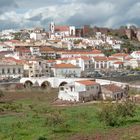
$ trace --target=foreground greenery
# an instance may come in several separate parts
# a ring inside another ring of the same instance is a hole
[[[48,101],[41,99],[31,100],[33,99],[27,99],[25,100],[20,100],[12,102],[4,103],[0,103],[0,139],[3,140],[43,140],[47,139],[51,140],[64,140],[72,135],[81,133],[84,134],[91,134],[99,132],[101,133],[105,133],[111,130],[112,129],[111,127],[104,124],[104,122],[100,121],[100,120],[97,115],[100,110],[102,106],[102,104],[93,104],[77,106],[61,107],[52,106]],[[136,108],[135,116],[132,118],[127,118],[124,120],[125,122],[123,126],[120,126],[125,128],[126,127],[133,124],[140,124],[140,108],[138,105]]]
[[[126,100],[126,101],[119,103],[120,102],[114,103],[103,104],[100,111],[96,114],[98,114],[98,118],[102,121],[108,126],[113,126],[111,127],[117,126],[121,126],[127,123],[126,120],[132,118],[136,115],[136,107],[135,103],[129,100]]]

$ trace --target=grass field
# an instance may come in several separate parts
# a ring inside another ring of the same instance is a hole
[[[140,108],[138,105],[136,115],[133,119],[126,120],[127,124],[123,126],[118,128],[114,128],[108,127],[98,120],[97,116],[97,112],[100,108],[100,104],[79,105],[66,106],[60,107],[51,105],[53,99],[57,97],[57,92],[48,93],[35,91],[34,92],[30,91],[23,92],[25,93],[20,92],[14,93],[5,93],[5,95],[1,101],[5,101],[4,103],[0,103],[0,140],[37,140],[45,138],[48,140],[94,140],[92,139],[100,140],[104,139],[111,140],[119,140],[123,139],[132,140],[140,140]]]

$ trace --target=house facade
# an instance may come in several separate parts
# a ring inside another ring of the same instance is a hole
[[[127,94],[126,90],[118,86],[113,84],[108,84],[110,85],[103,85],[101,89],[102,89],[102,94],[103,100],[119,100],[123,98],[124,96],[125,98]]]
[[[100,95],[100,85],[94,81],[86,80],[80,80],[82,81],[77,81],[71,84],[68,84],[60,87],[59,90],[58,98],[62,100],[72,101],[81,102],[91,101],[98,98]]]
[[[80,67],[76,66],[72,64],[60,63],[62,64],[56,64],[52,67],[53,75],[56,77],[80,77],[81,75],[81,71]]]

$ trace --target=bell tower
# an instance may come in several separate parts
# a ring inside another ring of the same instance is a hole
[[[50,30],[51,34],[54,34],[55,32],[55,24],[56,23],[52,22],[50,24]]]

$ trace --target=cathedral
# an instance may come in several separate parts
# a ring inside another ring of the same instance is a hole
[[[49,29],[50,40],[51,39],[61,39],[65,37],[70,37],[75,36],[75,31],[76,33],[75,29],[76,31],[75,26],[66,26],[68,25],[60,26],[54,24],[56,23],[52,22],[51,23]]]

